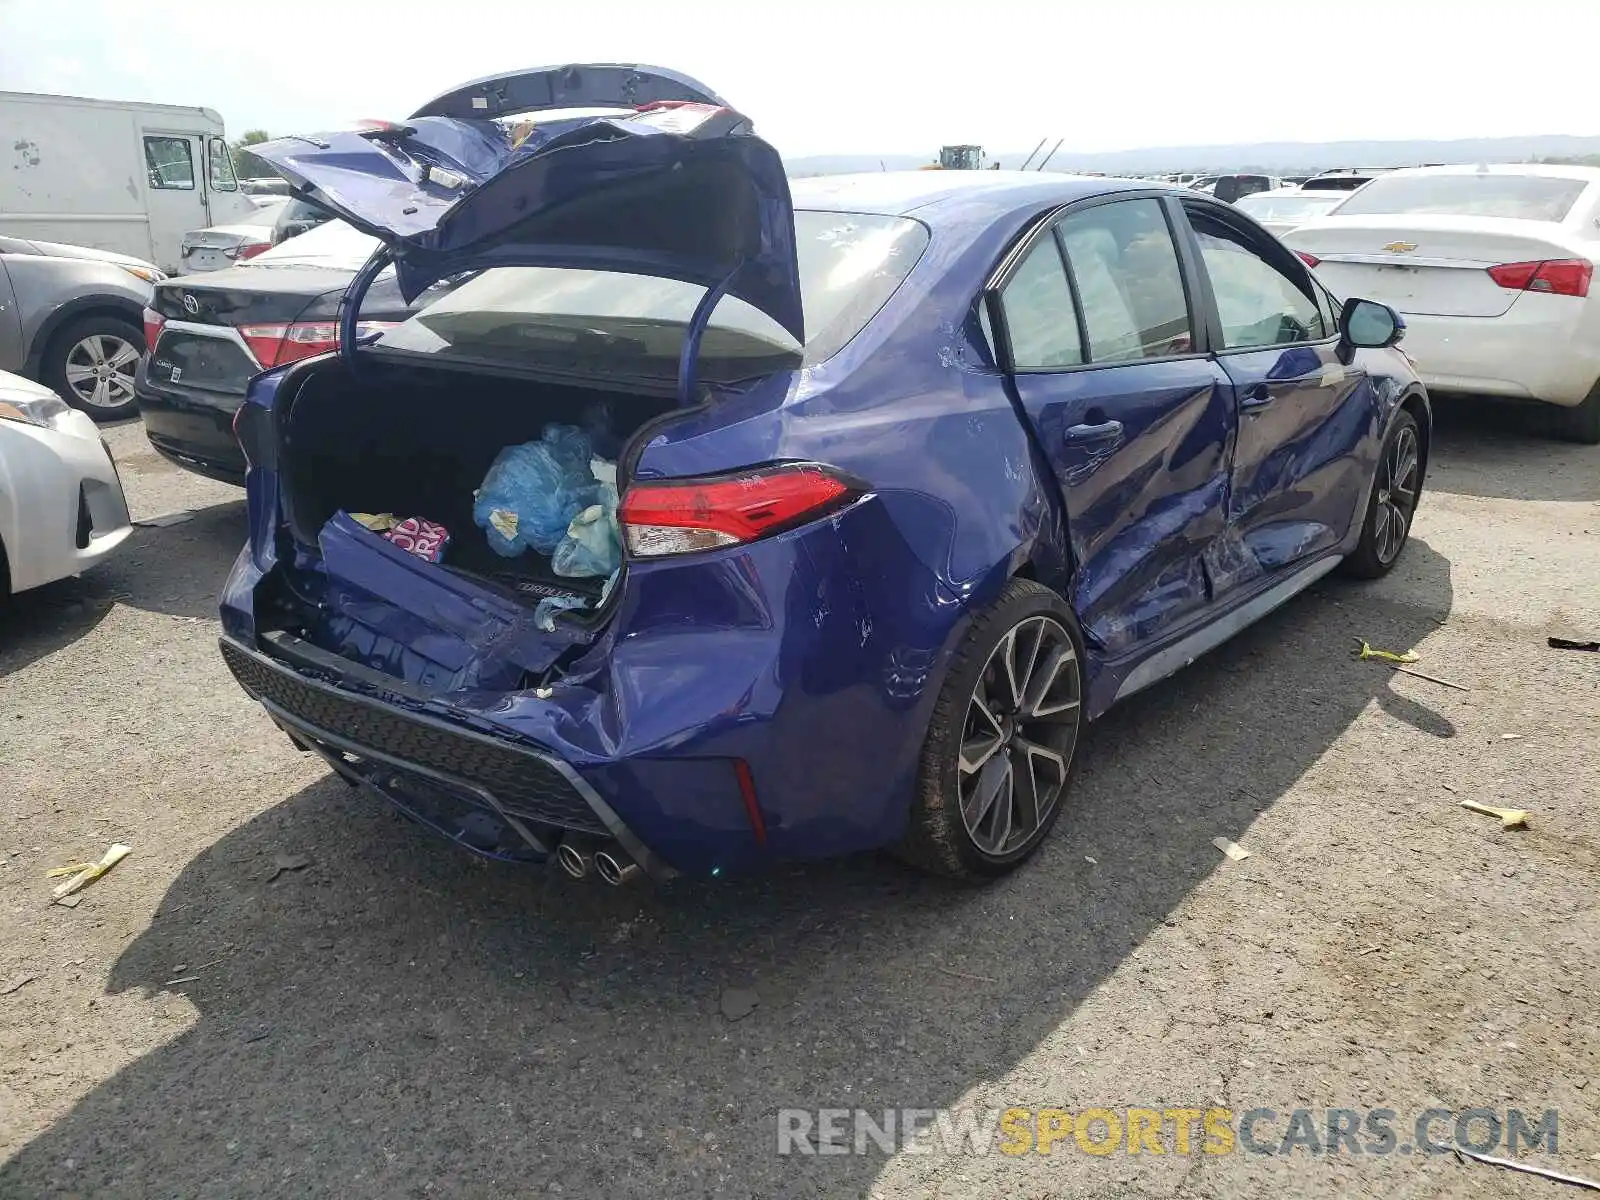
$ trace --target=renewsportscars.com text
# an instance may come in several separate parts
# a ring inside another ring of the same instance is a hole
[[[1532,1115],[1516,1108],[1426,1109],[1409,1115],[1390,1108],[1252,1108],[1241,1110],[1214,1107],[1012,1108],[917,1109],[785,1108],[776,1113],[776,1148],[779,1155],[920,1154],[1011,1155],[1081,1153],[1098,1156],[1150,1154],[1363,1155],[1442,1154],[1458,1147],[1476,1152],[1539,1150],[1555,1155],[1558,1148],[1558,1112],[1552,1108]]]

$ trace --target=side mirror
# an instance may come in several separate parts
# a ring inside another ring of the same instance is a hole
[[[1352,298],[1345,302],[1339,320],[1339,331],[1345,343],[1355,348],[1383,348],[1395,345],[1402,339],[1405,329],[1404,321],[1397,312],[1385,304],[1368,300]]]

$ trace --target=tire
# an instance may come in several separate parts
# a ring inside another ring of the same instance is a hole
[[[131,323],[114,317],[87,317],[69,323],[52,338],[41,361],[40,380],[70,405],[87,413],[96,421],[110,421],[132,416],[138,412],[133,389],[134,370],[145,346],[142,330]]]
[[[1034,853],[1052,828],[1070,791],[1083,722],[1083,641],[1077,620],[1061,596],[1028,579],[1013,579],[993,604],[974,618],[955,656],[929,723],[907,833],[894,852],[906,862],[930,872],[970,882],[988,882],[1009,873]],[[1025,680],[1020,690],[1004,672],[1008,657]]]
[[[1558,411],[1556,433],[1563,440],[1588,445],[1600,445],[1600,382],[1577,407]]]
[[[1361,537],[1355,550],[1343,563],[1347,573],[1363,579],[1376,579],[1388,573],[1394,566],[1408,541],[1421,489],[1421,442],[1418,424],[1414,416],[1404,411],[1398,415],[1384,441],[1377,472],[1364,515]],[[1407,480],[1408,486],[1395,486]]]

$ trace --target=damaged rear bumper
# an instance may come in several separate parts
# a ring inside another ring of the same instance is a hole
[[[571,764],[534,748],[470,730],[406,706],[406,685],[393,679],[373,679],[374,694],[335,685],[226,635],[219,639],[223,658],[238,681],[297,745],[321,754],[347,782],[368,784],[413,818],[469,850],[498,859],[544,859],[565,836],[615,840],[651,878],[662,882],[678,872],[645,844]],[[296,658],[316,671],[321,659],[330,659],[321,675],[350,676],[353,667],[297,639],[281,639]]]

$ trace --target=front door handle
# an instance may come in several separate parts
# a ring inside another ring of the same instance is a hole
[[[1123,423],[1117,420],[1112,419],[1093,424],[1076,424],[1066,429],[1064,437],[1067,441],[1076,443],[1105,441],[1120,438],[1123,432]]]
[[[1272,404],[1274,399],[1273,393],[1266,384],[1256,384],[1249,388],[1245,393],[1240,406],[1243,411],[1253,411],[1265,408]]]

